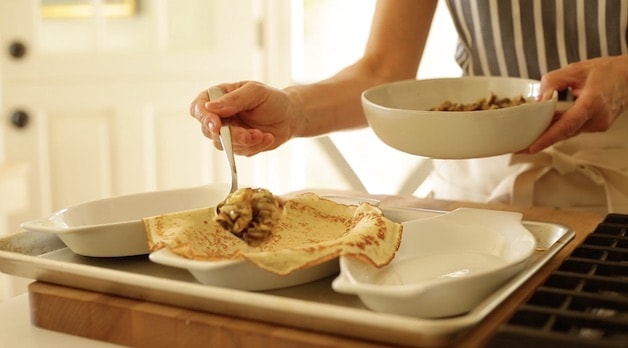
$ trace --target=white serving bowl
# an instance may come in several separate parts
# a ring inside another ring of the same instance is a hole
[[[205,261],[188,259],[177,255],[166,249],[162,249],[155,252],[150,253],[149,258],[153,262],[164,265],[188,270],[199,283],[207,285],[243,290],[253,291],[270,290],[303,284],[320,279],[338,273],[339,267],[337,258],[315,266],[292,272],[286,275],[279,275],[260,268],[254,264],[245,260]]]
[[[422,318],[441,318],[464,314],[469,311],[522,269],[535,250],[536,244],[534,236],[524,227],[519,213],[466,208],[460,208],[449,213],[403,223],[403,237],[396,256],[390,264],[380,269],[347,255],[340,258],[340,274],[332,283],[333,289],[338,292],[357,295],[366,306],[375,311],[391,313]]]
[[[207,185],[197,187],[133,194],[91,201],[60,210],[47,217],[23,223],[21,226],[24,230],[54,233],[76,254],[95,257],[114,257],[147,254],[149,250],[146,235],[142,218],[173,212],[214,205],[227,195],[229,187],[225,185]]]
[[[515,152],[527,148],[550,125],[556,106],[557,92],[550,101],[538,102],[534,101],[540,91],[540,81],[506,77],[461,77],[402,81],[380,85],[367,90],[362,95],[362,103],[367,121],[377,136],[387,145],[410,154],[443,159],[456,159],[485,157]],[[532,101],[523,105],[484,111],[427,111],[446,101],[461,103],[472,103],[480,99],[488,97],[491,92],[502,98],[513,98],[520,95]]]

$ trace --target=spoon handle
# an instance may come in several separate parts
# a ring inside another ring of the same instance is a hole
[[[222,147],[227,159],[231,172],[231,186],[230,191],[231,193],[235,192],[238,188],[237,172],[236,167],[232,143],[232,139],[228,119],[221,119],[222,125],[220,129],[219,139]],[[208,96],[210,101],[219,98],[226,93],[219,87],[212,87],[208,89]]]

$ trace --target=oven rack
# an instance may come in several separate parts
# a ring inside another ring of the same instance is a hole
[[[550,347],[628,347],[628,214],[608,214],[605,218],[592,232],[535,291],[527,301],[521,305],[510,319],[500,327],[488,343],[487,347],[533,347],[537,348]]]

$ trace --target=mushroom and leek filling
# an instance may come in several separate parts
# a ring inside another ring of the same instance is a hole
[[[498,109],[520,105],[528,102],[521,94],[512,98],[501,98],[492,93],[488,97],[480,99],[475,102],[466,104],[464,103],[458,103],[450,101],[445,101],[438,106],[430,109],[430,111],[474,111]]]
[[[236,191],[229,195],[222,206],[219,207],[214,220],[221,227],[233,233],[244,240],[248,245],[255,246],[259,245],[270,238],[272,232],[282,213],[283,205],[283,201],[268,190],[259,188],[255,189],[251,188],[244,188]]]

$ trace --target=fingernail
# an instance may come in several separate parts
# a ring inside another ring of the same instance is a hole
[[[212,121],[208,121],[207,123],[207,127],[211,134],[217,134],[216,130],[217,128],[214,122]]]
[[[209,109],[213,110],[218,110],[223,109],[224,105],[220,102],[216,101],[210,101],[205,103],[205,107],[208,111]]]
[[[554,96],[555,93],[558,97],[558,92],[555,90],[551,90],[553,91],[549,91],[546,93],[545,100],[551,100]]]

